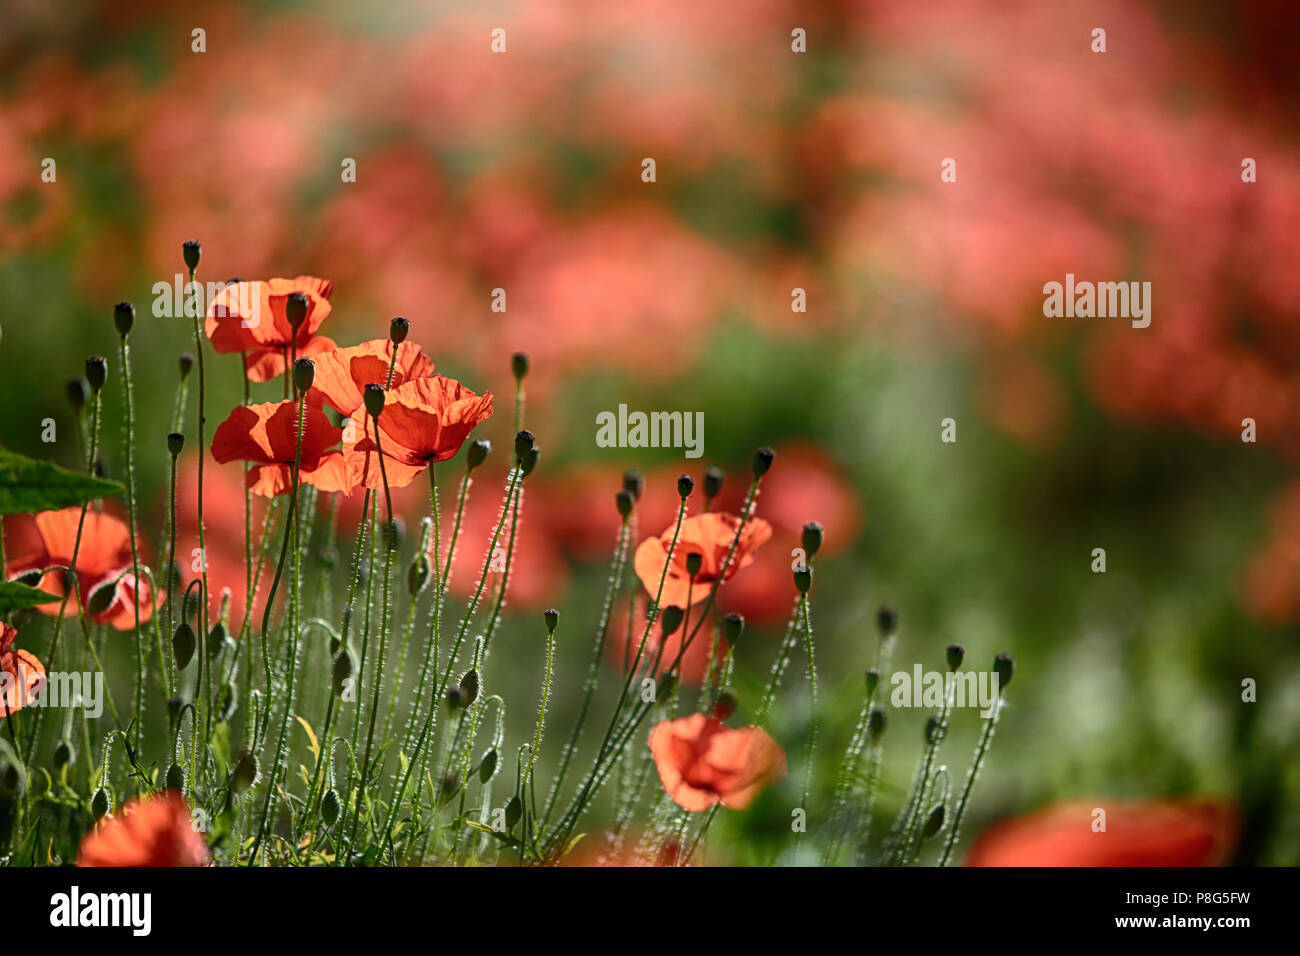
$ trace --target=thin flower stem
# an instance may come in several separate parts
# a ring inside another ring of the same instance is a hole
[[[136,530],[135,478],[134,471],[134,408],[130,356],[130,349],[127,338],[124,333],[120,338],[120,352],[125,409],[125,435],[126,441],[128,522],[131,547],[133,583],[132,587],[137,661],[135,691],[133,710],[134,718],[135,750],[141,751],[143,744],[143,724],[146,660],[145,644],[140,625],[140,591],[142,586]]]
[[[807,658],[807,671],[809,686],[810,725],[807,764],[801,798],[801,806],[807,811],[811,788],[819,729],[817,675],[815,657],[815,646],[810,617],[810,601],[806,593],[801,598],[801,605],[804,641]],[[803,835],[801,830],[797,837]]]
[[[970,794],[993,738],[1004,701],[1000,694],[992,715],[987,719],[975,751],[974,757],[955,811],[942,854],[937,865],[946,867],[959,838],[959,830],[964,817]]]
[[[198,424],[198,450],[199,460],[197,482],[198,538],[201,559],[200,564],[202,587],[200,619],[202,640],[206,643],[209,631],[210,595],[208,575],[208,564],[205,537],[204,504],[204,482],[206,383],[203,343],[203,333],[199,318],[198,299],[199,289],[195,282],[195,270],[190,269],[188,283],[193,299],[193,329],[199,378]],[[210,726],[211,715],[210,710],[205,716],[205,723]]]

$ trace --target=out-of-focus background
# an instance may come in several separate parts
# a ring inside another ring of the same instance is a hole
[[[527,418],[546,454],[528,492],[509,621],[489,679],[514,689],[519,734],[531,719],[543,649],[536,611],[552,604],[566,613],[555,728],[571,719],[618,521],[611,499],[626,466],[647,471],[643,534],[669,524],[675,475],[722,464],[734,508],[755,446],[771,443],[780,455],[758,507],[776,534],[724,595],[752,624],[741,653],[743,689],[760,687],[791,605],[790,554],[807,519],[828,529],[813,604],[827,722],[820,780],[828,780],[860,705],[863,669],[875,662],[874,609],[892,603],[904,622],[895,665],[941,668],[946,643],[963,642],[974,668],[1006,649],[1019,661],[1010,701],[964,832],[1057,799],[1225,794],[1243,808],[1239,863],[1300,863],[1300,485],[1295,472],[1300,424],[1300,160],[1296,137],[1300,69],[1291,4],[978,2],[581,2],[188,4],[6,0],[0,29],[0,443],[74,466],[80,453],[64,387],[91,351],[114,355],[112,303],[132,298],[142,497],[157,555],[178,354],[193,347],[188,319],[154,316],[155,282],[177,282],[183,239],[203,241],[202,280],[314,274],[334,281],[333,312],[322,332],[344,345],[382,335],[399,313],[442,371],[501,398],[485,431],[499,449],[471,509],[460,586],[494,517],[509,439],[510,351],[531,353]],[[766,862],[789,825],[788,806],[801,778],[807,711],[797,657],[772,729],[791,752],[792,779],[746,814],[722,813],[710,849],[721,862]],[[597,448],[595,414],[618,408],[704,412],[704,458],[690,462],[678,450]],[[1152,322],[1044,318],[1042,285],[1065,277],[1152,282]],[[920,747],[924,710],[893,713],[883,798],[896,804]],[[213,492],[229,502],[212,535],[242,549],[238,466],[213,467]],[[238,361],[209,357],[209,429],[242,397]],[[971,712],[957,714],[946,758],[960,779],[979,725]],[[124,469],[117,402],[110,402],[103,457],[110,475]],[[398,499],[413,526],[423,507],[422,488]],[[959,440],[940,442],[940,420],[951,417]],[[41,443],[43,419],[57,421],[58,441]],[[1242,703],[1244,679],[1258,681],[1258,702]],[[940,181],[943,159],[956,159],[956,183]],[[1093,548],[1106,549],[1106,573],[1092,573]],[[1106,53],[1091,52],[1095,27],[1106,29]],[[1242,442],[1243,418],[1255,420],[1258,442]],[[807,312],[791,311],[793,289],[806,290]],[[1241,181],[1245,157],[1256,161],[1258,182]]]

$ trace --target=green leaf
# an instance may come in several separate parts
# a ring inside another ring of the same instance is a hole
[[[0,582],[0,614],[7,614],[13,611],[60,600],[59,596],[13,581]]]
[[[0,449],[0,514],[27,514],[79,505],[89,501],[122,492],[124,488],[120,483],[67,470],[51,462],[37,461],[5,449]]]

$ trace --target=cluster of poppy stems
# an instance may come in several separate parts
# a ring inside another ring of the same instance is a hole
[[[739,515],[710,510],[725,477],[715,465],[704,474],[704,511],[686,515],[696,482],[680,476],[676,521],[632,548],[644,478],[630,470],[614,497],[621,523],[576,721],[557,756],[553,784],[539,799],[535,772],[551,702],[559,611],[545,611],[546,665],[534,732],[518,745],[513,785],[498,812],[490,789],[507,764],[503,698],[488,692],[484,666],[501,618],[526,480],[539,463],[540,447],[522,422],[527,355],[512,356],[516,393],[512,467],[476,588],[445,654],[444,601],[472,474],[492,448],[471,434],[493,414],[493,396],[436,373],[402,317],[391,321],[389,337],[343,348],[317,333],[330,311],[330,282],[302,277],[227,284],[194,328],[199,384],[198,438],[204,446],[204,347],[242,356],[246,398],[214,429],[209,450],[216,463],[244,463],[248,591],[242,624],[229,620],[229,591],[213,624],[205,560],[184,590],[176,564],[176,463],[187,441],[180,431],[184,392],[167,443],[172,464],[168,580],[158,586],[137,542],[129,344],[135,310],[123,302],[113,312],[121,346],[127,432],[127,520],[87,505],[42,512],[6,528],[16,543],[5,576],[42,588],[59,599],[37,609],[55,619],[46,661],[54,661],[65,616],[82,621],[86,653],[100,660],[90,626],[136,632],[136,687],[129,722],[114,711],[99,765],[85,761],[85,795],[70,785],[75,753],[66,722],[51,764],[66,798],[88,810],[91,822],[76,856],[80,865],[203,865],[213,862],[344,865],[466,862],[691,864],[719,808],[742,811],[788,774],[786,752],[765,727],[791,657],[803,645],[812,719],[797,814],[822,800],[812,792],[820,719],[810,591],[823,528],[809,521],[792,575],[794,607],[751,726],[727,725],[737,708],[734,650],[746,622],[718,607],[721,586],[752,563],[773,529],[755,514],[758,491],[776,456],[768,447],[754,454],[750,489]],[[894,611],[881,609],[876,665],[867,671],[860,713],[818,825],[820,862],[917,863],[925,843],[947,830],[937,861],[947,864],[1004,700],[986,720],[963,788],[956,793],[936,756],[953,714],[952,695],[926,725],[923,752],[910,792],[882,842],[872,840],[885,714],[880,685],[899,626]],[[5,622],[0,631],[0,672],[9,741],[0,740],[0,853],[12,845],[40,729],[41,710],[28,707],[47,676],[38,656],[13,646],[19,630]],[[345,496],[364,496],[341,627],[306,613],[303,569],[312,530],[310,495]],[[629,621],[621,690],[595,755],[565,804],[564,784],[594,702],[614,602],[629,564],[649,598],[645,623]],[[406,578],[410,607],[394,679],[389,644],[398,637],[393,567],[402,540],[390,492],[429,472],[430,510]],[[404,733],[392,725],[419,599],[431,587],[428,641]],[[149,623],[153,624],[158,685],[169,695],[166,760],[144,734]],[[443,548],[435,470],[468,443],[454,526]],[[506,562],[487,623],[473,641],[470,667],[452,678],[488,582],[492,558],[504,550]],[[682,715],[681,660],[696,639],[713,643],[693,712]],[[79,396],[91,409],[88,468],[94,470],[106,360],[92,355]],[[613,818],[599,838],[578,830],[610,778],[616,780]],[[306,729],[313,763],[300,767],[303,789],[290,788],[291,716]],[[314,671],[303,636],[315,627],[329,634],[328,654]],[[283,378],[283,400],[254,404],[247,386]],[[272,499],[261,542],[253,538],[250,502],[253,495]],[[255,591],[271,561],[276,565],[259,628],[252,619]],[[302,715],[322,681],[326,688],[320,737]],[[653,765],[663,789],[641,820],[646,770]],[[270,532],[274,513],[287,500],[277,560]],[[496,730],[477,759],[472,755],[493,706]],[[204,543],[202,454],[196,494],[200,548]],[[993,663],[1004,693],[1014,664],[1004,653]],[[125,744],[124,776],[113,782],[113,741]],[[183,252],[193,284],[201,247],[190,241]],[[657,716],[642,751],[631,745],[651,712]],[[287,608],[272,628],[277,593],[286,578]],[[946,653],[950,672],[961,666],[965,650],[953,644]],[[14,716],[33,710],[25,745]],[[350,703],[353,733],[335,736]],[[340,746],[346,754],[346,785],[334,761]],[[382,552],[382,591],[370,572]],[[133,779],[136,795],[112,807]],[[182,385],[196,360],[181,361]],[[243,710],[243,738],[231,730]]]

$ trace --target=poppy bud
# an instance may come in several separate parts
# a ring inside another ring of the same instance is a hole
[[[886,728],[886,713],[881,707],[872,707],[868,720],[868,734],[870,739],[873,744],[877,742],[883,734]]]
[[[1010,683],[1014,670],[1014,659],[1010,654],[1003,652],[995,656],[993,670],[998,675],[1000,690],[1005,690],[1006,686]]]
[[[479,778],[481,783],[487,783],[493,776],[496,770],[498,759],[498,754],[496,748],[491,748],[484,754],[478,770]]]
[[[182,699],[178,696],[174,696],[169,698],[166,705],[168,714],[169,725],[174,729],[180,714],[183,703]]]
[[[327,827],[335,825],[339,817],[341,809],[338,797],[334,789],[330,788],[322,795],[320,806],[321,819]]]
[[[179,764],[173,763],[168,769],[166,773],[165,780],[166,788],[183,792],[185,785],[185,774],[183,769]]]
[[[941,803],[935,806],[931,811],[927,819],[922,832],[922,839],[927,840],[931,838],[941,831],[943,827],[945,816],[945,805]]]
[[[94,820],[98,820],[107,814],[111,807],[110,800],[107,791],[101,786],[96,792],[92,800],[92,816]]]
[[[185,440],[184,434],[179,433],[170,433],[167,437],[167,445],[170,455],[174,458],[178,457],[183,449]]]
[[[706,500],[710,500],[716,497],[720,492],[724,481],[725,473],[719,466],[714,465],[707,467],[704,478],[704,491]]]
[[[753,472],[755,478],[761,478],[770,469],[775,457],[775,453],[773,449],[768,446],[762,446],[755,453],[752,466]]]
[[[481,465],[491,450],[491,442],[485,439],[476,439],[469,447],[467,454],[467,467],[470,472]]]
[[[522,803],[519,796],[515,795],[510,799],[505,808],[505,820],[507,831],[512,830],[514,826],[518,823],[522,815]]]
[[[185,264],[191,273],[195,271],[200,261],[201,247],[201,243],[197,240],[187,240],[182,245],[182,251]]]
[[[93,393],[97,394],[101,391],[106,381],[107,373],[107,367],[105,357],[98,355],[92,355],[85,360],[85,377]]]
[[[295,360],[293,372],[295,386],[299,394],[308,391],[314,383],[315,371],[315,363],[311,358],[302,357]],[[367,399],[368,395],[369,385],[367,391]],[[369,400],[366,407],[369,407]]]
[[[353,663],[350,651],[345,645],[333,660],[333,685],[334,693],[341,697],[353,672]]]
[[[443,776],[441,783],[440,799],[444,801],[451,798],[460,789],[460,780],[458,774],[451,772]]]
[[[394,344],[399,344],[407,338],[410,328],[410,323],[406,318],[399,316],[393,318],[390,323],[390,329],[389,338]]]
[[[522,460],[521,467],[521,473],[522,477],[526,477],[530,475],[537,465],[540,455],[540,449],[534,446]]]
[[[815,556],[822,546],[824,534],[824,528],[819,522],[811,521],[804,525],[802,531],[801,544],[808,558]]]
[[[77,378],[68,381],[65,388],[68,401],[75,411],[79,412],[84,406],[88,398],[88,386],[84,379]]]
[[[660,620],[662,633],[665,637],[669,636],[675,632],[681,624],[684,616],[684,610],[680,607],[676,605],[669,605],[663,609]]]
[[[684,500],[692,494],[694,487],[694,480],[688,475],[683,474],[677,478],[677,491],[680,498]]]
[[[865,685],[867,697],[872,698],[879,684],[880,674],[879,670],[875,668],[869,668],[865,673]]]
[[[946,652],[946,660],[949,671],[954,671],[959,668],[964,658],[965,650],[963,646],[959,644],[952,644],[947,647]]]
[[[891,636],[896,632],[898,623],[898,614],[892,607],[886,606],[882,606],[877,613],[877,626],[881,637],[886,638]]]
[[[720,721],[724,721],[734,713],[738,704],[736,697],[729,691],[724,691],[719,696],[714,705],[713,712],[713,716]]]
[[[195,653],[197,641],[194,629],[188,622],[183,621],[175,630],[172,641],[173,652],[178,670],[183,670],[191,661]]]
[[[633,509],[634,503],[634,498],[632,494],[625,489],[620,489],[616,495],[616,505],[620,516],[624,519],[629,518]]]
[[[641,498],[644,488],[644,477],[643,473],[636,469],[628,469],[623,476],[623,488],[633,496],[634,500],[639,500]]]
[[[735,612],[731,612],[723,617],[723,634],[729,646],[734,646],[742,635],[745,625],[745,620],[743,616]]]
[[[20,575],[16,578],[17,582],[33,587],[37,585],[43,576],[43,574],[40,568],[34,568]]]
[[[306,318],[309,301],[307,296],[300,292],[294,292],[289,295],[285,304],[285,318],[295,331]]]
[[[558,610],[551,608],[544,611],[544,617],[548,632],[554,632],[558,624],[559,614]]]
[[[194,354],[186,352],[181,354],[178,361],[180,376],[181,380],[185,380],[195,364]]]
[[[229,641],[225,626],[219,620],[210,630],[205,646],[209,659],[214,659],[228,642],[233,647],[233,642]]]
[[[690,552],[686,558],[686,568],[689,575],[693,578],[699,574],[702,567],[703,556],[698,552]]]
[[[114,324],[120,336],[124,338],[129,334],[133,327],[135,319],[135,307],[131,302],[123,300],[114,306]]]
[[[89,595],[86,605],[86,612],[92,616],[100,615],[107,611],[112,604],[116,596],[116,583],[111,581],[98,587]]]
[[[231,777],[230,787],[233,794],[238,795],[249,788],[257,778],[258,772],[258,765],[256,755],[247,748],[243,748],[240,752]]]
[[[512,374],[516,381],[520,381],[527,376],[530,368],[530,362],[528,354],[523,352],[515,352],[511,358],[511,368]]]
[[[927,744],[933,744],[937,743],[942,739],[943,733],[942,721],[939,715],[935,714],[930,714],[927,719],[924,730],[924,739]]]
[[[228,722],[236,712],[238,705],[237,691],[233,681],[229,681],[225,684],[218,703],[218,722]]]
[[[533,433],[525,429],[520,431],[516,436],[514,442],[515,459],[522,461],[533,448],[535,444],[535,437]]]
[[[56,770],[61,770],[74,760],[75,752],[70,741],[65,738],[60,740],[53,753],[53,765]]]
[[[459,686],[449,687],[446,693],[446,700],[450,710],[454,712],[462,707],[464,703],[464,693]]]
[[[408,593],[413,597],[419,594],[427,583],[430,573],[430,567],[428,556],[422,553],[411,564],[407,574]]]
[[[462,676],[459,686],[463,696],[463,702],[462,706],[469,706],[477,699],[479,692],[479,677],[476,669],[470,669]]]
[[[806,595],[812,583],[812,569],[808,567],[802,567],[793,571],[793,577],[795,585],[801,595]]]

